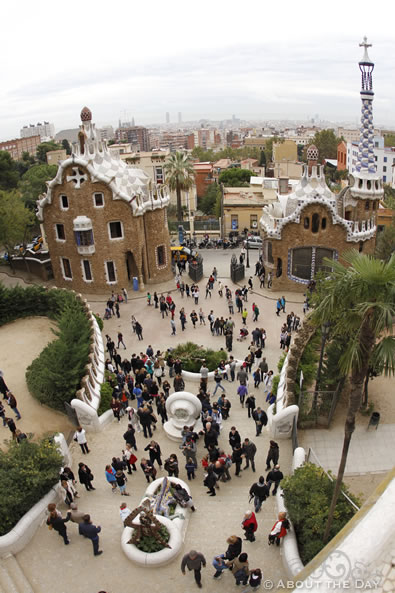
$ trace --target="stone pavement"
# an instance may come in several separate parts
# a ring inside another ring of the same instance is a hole
[[[369,473],[381,473],[392,469],[395,465],[395,424],[379,424],[377,430],[373,427],[367,428],[370,419],[366,418],[365,425],[357,425],[350,444],[345,471],[345,476],[350,476]],[[321,429],[315,429],[299,431],[299,445],[304,447],[307,451],[311,447],[319,461],[325,469],[329,469],[336,473],[338,469],[342,452],[344,433],[344,426],[338,426],[329,430]],[[314,457],[310,460],[315,462]]]
[[[66,548],[57,534],[49,531],[45,525],[40,528],[31,542],[16,558],[37,593],[96,593],[102,589],[112,593],[140,592],[145,588],[158,593],[180,593],[197,589],[191,573],[184,577],[180,571],[181,555],[170,566],[154,569],[144,569],[132,565],[123,554],[120,545],[122,527],[119,515],[119,504],[125,500],[131,508],[137,506],[146,488],[146,482],[139,467],[137,473],[130,477],[128,489],[132,496],[125,498],[112,492],[104,477],[104,466],[121,453],[126,422],[124,418],[119,425],[114,421],[101,433],[88,436],[91,452],[85,459],[72,441],[74,471],[83,457],[94,473],[96,491],[87,493],[80,488],[80,509],[91,513],[93,521],[102,526],[101,544],[104,554],[94,558],[90,542],[78,536],[76,526],[71,524],[69,528],[71,545]],[[205,553],[208,567],[203,571],[203,587],[209,592],[226,591],[235,584],[231,574],[225,574],[220,582],[214,581],[211,563],[213,556],[226,550],[226,538],[233,533],[242,536],[240,524],[245,511],[252,508],[247,494],[251,485],[264,471],[270,436],[267,432],[256,438],[254,424],[238,401],[235,384],[224,384],[232,404],[231,415],[224,425],[219,444],[229,452],[228,433],[233,423],[237,426],[242,438],[249,437],[257,444],[257,473],[245,470],[240,479],[233,476],[235,470],[231,468],[232,482],[221,484],[217,497],[209,497],[203,484],[204,471],[199,467],[196,478],[191,487],[197,510],[191,517],[183,551],[195,548]],[[139,298],[122,305],[120,309],[121,317],[105,321],[103,334],[109,333],[115,339],[118,331],[122,331],[127,348],[121,355],[131,356],[133,352],[145,351],[148,344],[160,349],[188,340],[218,349],[225,346],[223,337],[212,337],[208,326],[198,326],[195,331],[190,321],[185,332],[181,332],[180,323],[176,312],[177,336],[170,337],[170,317],[162,319],[158,310],[147,306],[145,298]],[[251,567],[261,567],[266,578],[276,581],[285,577],[281,558],[281,549],[267,545],[267,536],[276,518],[275,497],[269,497],[258,516],[259,525],[256,542],[243,544],[243,549],[249,554]],[[251,305],[254,300],[261,309],[259,327],[265,327],[268,335],[267,346],[264,352],[270,367],[275,371],[280,352],[279,334],[285,315],[275,316],[275,303],[258,294],[249,295],[248,309],[251,321],[252,316]],[[176,296],[177,311],[184,305],[188,320],[192,308],[203,308],[206,316],[212,308],[216,315],[228,316],[225,298],[221,299],[215,290],[211,299],[204,300],[205,280],[200,283],[201,299],[196,307],[191,298]],[[179,454],[181,479],[187,479],[182,457],[176,443],[168,440],[160,425],[154,435],[160,444],[165,458],[171,453]],[[280,462],[285,474],[290,472],[292,450],[290,441],[280,441]],[[143,324],[144,341],[140,343],[131,331],[130,318],[132,314]],[[246,357],[248,342],[240,343],[234,340],[233,355],[237,358]],[[137,454],[140,462],[147,440],[139,433]],[[262,388],[256,390],[257,403],[266,409]],[[186,389],[196,394],[196,384],[187,384]],[[296,313],[301,314],[301,303],[291,306]],[[204,454],[203,444],[199,442],[198,459]],[[237,334],[241,325],[240,318],[235,315]],[[249,320],[248,327],[251,332],[255,325]],[[96,312],[98,303],[92,303],[92,310]]]

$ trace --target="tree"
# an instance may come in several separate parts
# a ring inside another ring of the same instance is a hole
[[[69,141],[67,139],[63,139],[62,142],[62,146],[64,150],[65,148],[67,156],[68,155],[71,155],[72,151]]]
[[[208,186],[204,195],[201,199],[199,205],[200,210],[204,213],[208,215],[215,214],[215,209],[218,196],[221,196],[221,190],[217,183],[213,183]]]
[[[223,171],[219,176],[219,183],[223,183],[226,187],[249,187],[250,183],[250,176],[256,176],[256,174],[249,170],[232,167]]]
[[[392,134],[385,134],[384,139],[384,143],[385,147],[391,147],[395,146],[395,135],[394,133]]]
[[[44,142],[39,144],[37,147],[36,155],[39,162],[45,164],[47,163],[47,157],[46,159],[47,152],[55,150],[59,150],[63,147],[57,143],[53,141],[47,141],[49,142]]]
[[[384,193],[384,197],[383,200],[387,208],[390,208],[395,210],[395,189],[392,188],[390,184],[383,184]]]
[[[392,220],[392,224],[376,235],[376,245],[375,256],[379,259],[386,261],[388,261],[393,253],[395,253],[395,215]]]
[[[177,152],[170,155],[168,162],[164,166],[166,173],[166,181],[169,186],[170,190],[175,190],[177,198],[177,212],[178,220],[182,221],[183,217],[182,212],[181,195],[181,191],[185,191],[191,189],[195,182],[194,170],[191,158],[187,153]]]
[[[26,173],[29,168],[33,166],[36,162],[35,158],[26,151],[25,150],[22,154],[22,158],[20,160],[16,161],[15,165],[19,175],[21,177]]]
[[[13,261],[11,256],[15,253],[15,245],[21,243],[25,243],[29,229],[34,225],[35,220],[35,216],[24,204],[19,193],[16,190],[9,192],[0,191],[0,244],[5,250],[8,255],[9,261]]]
[[[337,137],[331,129],[326,129],[328,130],[323,130],[316,133],[312,141],[312,142],[317,148],[319,152],[319,159],[321,162],[325,159],[337,159],[337,147],[341,139]]]
[[[331,334],[335,339],[340,336],[346,340],[344,349],[339,361],[339,369],[345,376],[349,376],[350,388],[342,454],[324,536],[324,543],[328,541],[337,501],[340,491],[345,469],[349,447],[355,427],[355,417],[361,406],[365,378],[370,367],[382,369],[385,375],[395,374],[395,338],[393,334],[393,318],[395,314],[395,254],[386,262],[380,261],[369,255],[364,255],[353,250],[342,256],[346,265],[327,259],[326,264],[333,269],[329,278],[319,281],[314,298],[314,310],[311,317],[318,326],[329,322]]]
[[[10,153],[6,151],[0,151],[0,190],[8,191],[17,187],[19,179],[18,172],[15,161],[11,157]]]
[[[35,209],[37,201],[40,195],[46,192],[47,186],[46,182],[54,178],[57,172],[58,167],[56,165],[38,164],[28,169],[22,177],[22,179],[19,185],[23,200],[26,206],[33,210]]]

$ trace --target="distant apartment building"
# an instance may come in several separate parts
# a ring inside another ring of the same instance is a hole
[[[117,129],[115,133],[115,138],[117,142],[125,141],[133,146],[133,150],[137,151],[146,152],[150,150],[150,142],[148,129],[142,126],[127,126],[123,125]]]
[[[41,143],[41,139],[39,135],[30,137],[10,140],[4,142],[0,142],[0,150],[8,151],[14,160],[18,160],[22,158],[23,152],[27,152],[31,155],[35,157],[38,145]]]
[[[342,141],[338,144],[337,149],[337,170],[341,171],[342,170],[346,170],[347,168],[347,145],[345,141]]]
[[[195,145],[195,138],[193,133],[186,133],[181,131],[179,132],[166,132],[162,133],[159,139],[159,147],[162,148],[168,149],[173,152],[182,149],[192,150]]]
[[[20,131],[20,138],[29,138],[35,136],[40,136],[41,139],[53,139],[55,135],[55,128],[54,124],[44,121],[43,123],[39,122],[36,124],[32,124],[24,126]]]
[[[101,140],[111,140],[115,138],[115,133],[113,127],[110,125],[106,126],[102,126],[98,131]]]
[[[244,138],[244,145],[250,147],[255,147],[259,149],[260,150],[264,150],[266,145],[266,141],[270,138],[270,136],[266,136],[252,137],[253,136]]]
[[[213,163],[209,162],[198,162],[193,164],[195,175],[196,190],[197,198],[203,197],[208,187],[214,180],[214,176]]]
[[[283,142],[273,143],[273,162],[278,163],[276,162],[289,161],[297,161],[297,146],[295,142],[289,139],[285,139]]]
[[[373,151],[377,175],[382,179],[383,183],[392,183],[392,177],[393,165],[395,165],[395,147],[387,148],[384,147],[384,138],[380,136],[374,136],[374,147]],[[347,142],[347,168],[350,173],[355,173],[358,159],[358,142]]]
[[[67,158],[67,154],[65,149],[61,149],[57,150],[49,151],[46,154],[47,164],[50,165],[56,165],[58,166],[60,162],[61,162]]]

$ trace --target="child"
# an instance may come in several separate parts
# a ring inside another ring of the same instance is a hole
[[[119,487],[121,494],[125,496],[129,496],[129,493],[126,493],[126,477],[122,470],[117,470],[115,477],[116,477],[116,481]]]
[[[258,567],[257,569],[253,569],[250,573],[250,575],[249,584],[252,589],[255,590],[261,585],[262,577],[262,573],[261,571]]]
[[[195,473],[196,465],[193,461],[192,458],[188,458],[186,463],[185,468],[187,472],[188,480],[195,479]]]
[[[151,306],[151,295],[148,291],[147,296],[147,302],[148,306]]]

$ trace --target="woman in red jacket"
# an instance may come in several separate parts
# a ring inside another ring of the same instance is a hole
[[[278,546],[280,543],[280,539],[286,535],[290,525],[288,520],[285,512],[280,512],[278,515],[278,519],[274,525],[269,536],[269,545],[276,543]]]
[[[256,532],[258,526],[256,518],[255,513],[251,511],[247,511],[244,516],[242,524],[242,528],[244,529],[245,533],[245,539],[251,542],[255,541],[255,537],[254,533]]]

